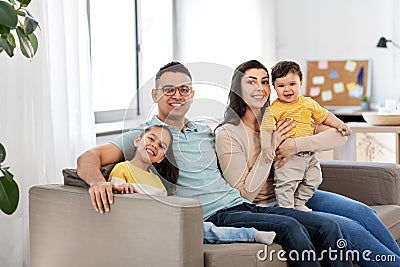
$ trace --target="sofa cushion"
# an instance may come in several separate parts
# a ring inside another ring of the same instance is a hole
[[[262,258],[266,255],[264,254],[266,245],[258,243],[234,243],[232,244],[204,244],[204,266],[209,267],[220,267],[227,266],[232,267],[255,266],[282,267],[286,267],[288,266],[286,262],[279,261],[277,258],[272,258],[272,262],[269,257],[269,254],[273,250],[275,250],[274,257],[277,257],[277,252],[283,248],[279,245],[275,244],[270,245],[267,250],[268,256],[265,260],[259,260],[257,256],[258,252],[261,250],[264,252],[259,254]]]
[[[389,230],[396,240],[400,241],[400,206],[396,205],[380,205],[378,206],[371,206],[377,213],[379,217]]]
[[[76,169],[72,169],[66,168],[68,169],[63,169],[62,173],[64,178],[64,185],[78,186],[80,187],[89,188],[89,185],[83,180],[78,176],[77,171]],[[114,164],[109,164],[102,167],[101,170],[102,175],[107,179],[108,179],[109,175],[115,164],[113,163]]]

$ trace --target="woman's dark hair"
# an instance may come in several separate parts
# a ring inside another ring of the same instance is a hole
[[[265,70],[268,75],[268,70],[263,64],[256,60],[251,60],[243,63],[238,66],[234,71],[231,82],[230,91],[228,97],[227,109],[226,109],[223,122],[219,126],[224,124],[229,123],[236,125],[239,125],[240,119],[244,114],[247,106],[242,96],[242,92],[241,81],[247,70],[252,69],[261,69]],[[264,108],[263,106],[263,111],[269,104],[269,96]]]
[[[179,174],[179,170],[177,166],[176,160],[174,155],[172,146],[173,142],[173,137],[171,131],[164,125],[151,125],[153,126],[146,127],[139,137],[142,137],[147,132],[156,127],[160,127],[167,131],[169,134],[171,138],[171,143],[166,150],[164,159],[161,162],[157,163],[153,163],[154,168],[155,168],[160,176],[166,180],[173,184],[176,184]],[[136,149],[135,152],[136,154]]]
[[[299,64],[293,61],[280,61],[272,67],[271,72],[272,85],[274,85],[274,83],[277,78],[281,78],[286,76],[290,73],[292,73],[299,76],[301,82],[302,80],[302,72],[300,67]]]

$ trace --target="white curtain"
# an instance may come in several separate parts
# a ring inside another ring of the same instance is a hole
[[[86,1],[72,0],[33,0],[28,7],[39,22],[41,30],[37,31],[39,42],[39,51],[31,62],[23,57],[16,48],[14,58],[8,58],[4,53],[0,54],[0,142],[6,147],[7,153],[6,162],[20,187],[20,201],[17,211],[10,217],[0,212],[0,258],[1,266],[8,267],[29,266],[28,192],[31,185],[55,183],[63,183],[61,169],[68,167],[76,167],[76,156],[95,144],[94,119],[92,108],[88,25]]]

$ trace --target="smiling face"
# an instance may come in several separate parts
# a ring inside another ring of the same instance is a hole
[[[170,132],[162,127],[153,126],[141,136],[137,136],[135,139],[134,144],[137,148],[136,152],[143,162],[150,164],[154,163],[158,163],[162,161],[165,157],[166,152],[171,144],[172,140]]]
[[[243,99],[248,107],[252,109],[261,109],[267,100],[270,94],[269,78],[268,73],[263,69],[259,69],[253,68],[245,71],[244,75],[241,80],[242,95]]]
[[[277,95],[279,99],[282,103],[291,104],[297,103],[297,102],[299,98],[300,90],[302,85],[302,81],[298,75],[290,71],[287,75],[281,78],[277,78],[274,82],[274,87],[277,93]]]
[[[172,86],[191,85],[191,81],[190,77],[186,74],[181,72],[165,72],[159,78],[156,83],[157,88],[152,90],[153,101],[158,104],[158,113],[159,119],[163,121],[172,120],[180,120],[184,119],[185,115],[190,107],[194,96],[194,89],[190,94],[186,96],[182,96],[179,91],[180,90],[175,90],[175,94],[171,96],[165,95],[162,90],[158,90],[166,86]]]

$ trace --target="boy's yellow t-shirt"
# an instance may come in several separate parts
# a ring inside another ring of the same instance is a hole
[[[159,195],[167,195],[166,190],[159,177],[153,173],[141,169],[135,166],[128,161],[117,163],[111,172],[109,177],[109,181],[114,184],[119,185],[117,184],[127,183],[132,184],[138,193],[146,194]]]
[[[264,113],[260,129],[263,130],[276,130],[275,124],[283,117],[288,118],[292,118],[296,126],[291,130],[296,133],[293,137],[310,136],[314,134],[314,124],[321,124],[327,117],[329,112],[310,97],[299,96],[298,102],[294,104],[285,104],[281,102],[277,99],[268,107]]]

